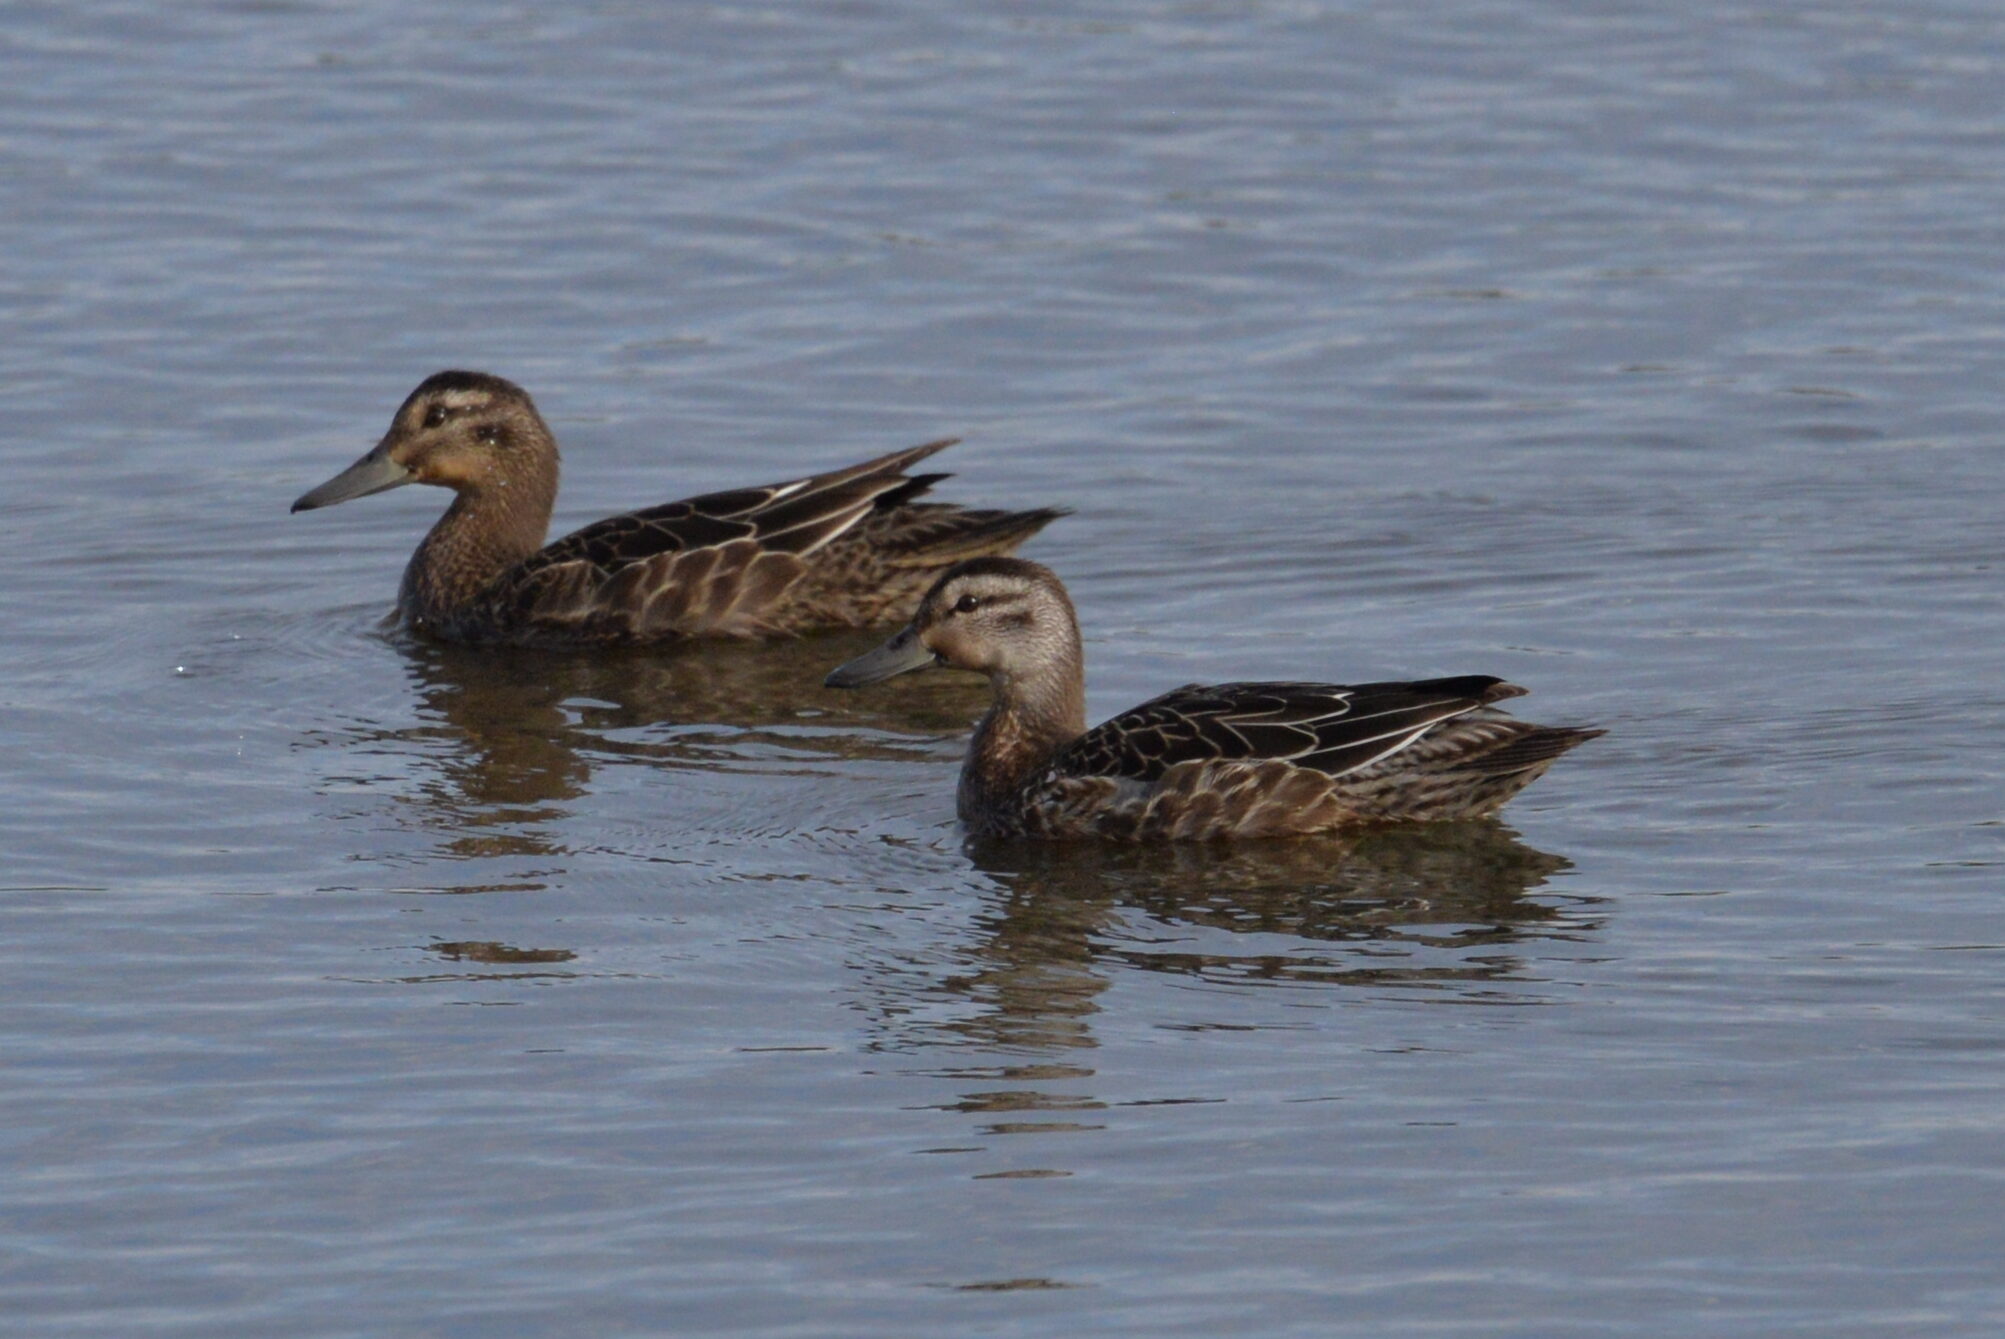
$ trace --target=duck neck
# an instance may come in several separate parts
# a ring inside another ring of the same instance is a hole
[[[958,806],[965,821],[1006,806],[1066,746],[1085,732],[1083,678],[1076,642],[1067,657],[1052,661],[1030,674],[991,673],[996,702],[976,727],[961,780]]]
[[[461,487],[450,507],[418,546],[402,578],[399,606],[404,618],[419,628],[450,624],[495,578],[536,552],[544,542],[554,501],[555,477],[547,480]]]

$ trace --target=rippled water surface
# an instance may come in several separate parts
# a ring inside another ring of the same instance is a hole
[[[2005,905],[2001,905],[2000,426],[2005,404],[2005,21],[1991,5],[1275,4],[552,6],[277,2],[13,7],[0,27],[0,378],[7,409],[0,507],[0,885],[1,1306],[9,1335],[972,1335],[1993,1336],[2005,1330]],[[1501,673],[1532,688],[1525,715],[1609,727],[1491,824],[1232,850],[1042,850],[967,844],[952,821],[953,776],[980,686],[942,675],[839,696],[818,676],[872,638],[596,657],[474,655],[413,644],[381,626],[404,558],[443,500],[421,488],[297,517],[285,505],[371,444],[411,385],[440,366],[488,368],[529,385],[567,448],[559,524],[958,433],[947,497],[1077,509],[1030,547],[1069,579],[1086,627],[1095,716],[1190,679]]]

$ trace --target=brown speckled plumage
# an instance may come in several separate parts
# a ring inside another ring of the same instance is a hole
[[[978,835],[1133,840],[1194,840],[1294,835],[1389,823],[1487,816],[1543,773],[1559,755],[1603,731],[1528,724],[1491,705],[1526,691],[1489,676],[1369,684],[1253,683],[1183,686],[1086,730],[1083,715],[1083,668],[1076,617],[1060,582],[1047,568],[1005,556],[972,560],[945,573],[924,596],[913,624],[880,649],[831,673],[830,683],[851,687],[931,663],[985,672],[995,689],[995,704],[976,728],[959,787],[959,815]]]
[[[1007,553],[1064,512],[979,510],[917,500],[946,475],[907,473],[913,466],[953,443],[938,441],[816,476],[696,497],[607,518],[543,546],[558,484],[558,445],[526,392],[509,381],[481,373],[449,371],[431,376],[406,399],[381,443],[343,474],[300,498],[293,510],[306,510],[412,482],[454,488],[455,500],[415,551],[400,586],[399,613],[413,630],[449,641],[563,646],[657,642],[693,637],[754,638],[889,621],[905,612],[944,569],[969,556]]]

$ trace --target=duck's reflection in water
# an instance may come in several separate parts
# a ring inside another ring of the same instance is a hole
[[[510,982],[568,980],[593,974],[563,965],[577,962],[578,954],[566,948],[523,948],[497,941],[436,941],[413,947],[438,959],[443,970],[409,973],[388,977],[355,977],[350,979],[366,984],[433,985],[454,985],[472,982]]]
[[[1096,1094],[1090,1062],[1100,998],[1124,968],[1174,974],[1230,986],[1403,993],[1464,1003],[1529,1002],[1537,990],[1522,946],[1591,937],[1598,928],[1595,897],[1557,895],[1542,886],[1570,863],[1527,846],[1494,820],[1379,831],[1351,838],[1201,846],[1126,847],[1083,843],[976,843],[967,852],[995,893],[958,970],[933,983],[928,994],[960,1003],[895,1019],[880,1043],[885,1049],[919,1051],[946,1045],[983,1061],[923,1071],[956,1084],[954,1098],[934,1106],[978,1121],[974,1142],[926,1150],[970,1155],[1003,1150],[990,1136],[1088,1134],[1104,1127],[1092,1114],[1120,1104]],[[1216,992],[1178,992],[1180,1017],[1158,1025],[1199,1030],[1254,1030],[1277,1025],[1243,1006],[1243,990],[1228,990],[1229,1003]],[[1068,1176],[1063,1140],[1041,1140],[1001,1155],[1003,1168],[975,1173],[979,1178]],[[1230,1101],[1229,1081],[1225,1087],[1184,1087],[1136,1098],[1138,1106]],[[1218,1012],[1191,1018],[1192,1001],[1218,1001]]]
[[[980,709],[980,684],[942,675],[915,696],[834,693],[820,684],[827,667],[874,645],[881,634],[867,631],[761,644],[705,643],[659,649],[563,654],[403,642],[406,668],[419,703],[417,725],[355,731],[336,740],[350,754],[399,759],[399,801],[407,824],[439,836],[434,854],[449,859],[553,860],[566,854],[557,830],[589,790],[594,768],[631,762],[675,770],[812,765],[827,760],[908,757],[965,728]],[[533,875],[468,887],[468,891],[532,887]],[[545,864],[544,877],[562,867]]]
[[[1083,843],[980,842],[969,845],[970,858],[996,886],[995,902],[979,922],[979,939],[964,955],[966,967],[938,984],[975,1007],[937,1025],[950,1041],[1038,1053],[1091,1047],[1098,999],[1119,967],[1183,974],[1220,983],[1379,988],[1443,993],[1459,1002],[1523,1001],[1506,983],[1527,973],[1514,945],[1587,936],[1596,929],[1592,898],[1528,897],[1569,862],[1526,846],[1494,820],[1376,831],[1351,838],[1215,845],[1131,847]]]
[[[469,981],[518,981],[541,979],[570,980],[582,974],[577,971],[558,966],[576,961],[578,955],[571,950],[559,948],[523,948],[496,941],[435,941],[423,947],[447,964],[455,966],[465,965],[466,969],[403,976],[397,979],[402,984],[461,983]]]
[[[528,964],[547,964],[574,961],[577,955],[567,949],[524,949],[496,941],[435,941],[426,947],[445,960],[499,966],[520,966]]]

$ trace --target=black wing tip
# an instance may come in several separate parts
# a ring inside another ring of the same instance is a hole
[[[1071,513],[1063,508],[1041,508],[1029,510],[966,514],[973,523],[964,530],[924,550],[929,561],[978,562],[993,559],[1024,561],[1013,558],[1014,550],[1052,522]]]
[[[907,478],[905,472],[912,466],[957,443],[959,438],[944,438],[935,441],[885,454],[855,464],[775,485],[774,489],[798,489],[805,485],[810,491],[807,495],[859,483],[876,487],[879,496],[900,495],[909,498],[922,493],[934,483],[949,476],[945,473]]]
[[[1467,699],[1481,705],[1527,695],[1527,689],[1494,676],[1484,675],[1463,675],[1419,680],[1381,681],[1348,685],[1325,685],[1309,684],[1293,685],[1302,688],[1341,688],[1355,695],[1383,693],[1388,694]]]
[[[1014,537],[1018,543],[1028,539],[1053,522],[1073,514],[1073,509],[1061,507],[1045,507],[1015,511],[1003,511],[986,528],[997,534]]]
[[[960,437],[948,437],[935,440],[888,454],[870,464],[882,466],[886,472],[901,473],[911,466],[961,442]]]
[[[876,510],[882,512],[891,511],[910,503],[930,492],[935,485],[952,477],[951,473],[939,472],[914,475],[905,478],[903,482],[878,495],[873,504]]]

